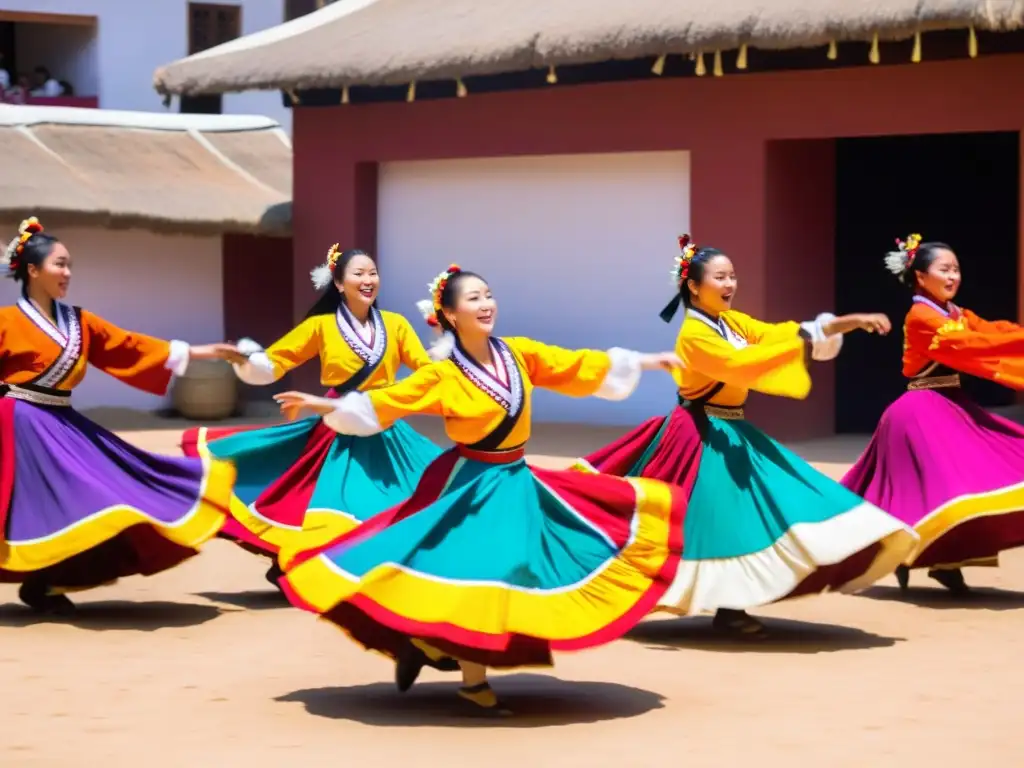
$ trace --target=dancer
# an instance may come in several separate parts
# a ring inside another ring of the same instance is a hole
[[[225,519],[235,473],[229,463],[157,456],[135,448],[72,409],[70,392],[83,381],[88,363],[123,382],[152,394],[164,394],[173,374],[183,374],[190,359],[243,360],[232,345],[189,346],[181,341],[168,342],[121,330],[88,311],[62,303],[71,279],[72,254],[56,237],[44,232],[37,218],[24,221],[2,260],[6,275],[23,284],[18,304],[0,309],[0,528],[0,582],[21,583],[19,599],[36,612],[66,615],[75,607],[64,593],[91,588],[133,574],[152,575],[172,567],[197,553],[197,547],[215,535]]]
[[[808,345],[812,359],[828,360],[839,354],[843,334],[858,329],[886,334],[891,328],[885,315],[865,314],[839,317],[824,313],[811,322],[763,323],[731,308],[738,285],[732,263],[725,253],[710,247],[699,248],[683,235],[672,277],[678,293],[661,314],[668,323],[682,303],[687,308],[676,349],[685,366],[677,374],[679,406],[667,416],[654,418],[575,465],[581,470],[660,479],[682,486],[689,498],[683,536],[684,550],[678,575],[658,607],[685,615],[715,610],[714,627],[744,637],[764,637],[765,627],[745,610],[795,596],[834,590],[855,591],[892,572],[914,545],[916,536],[900,522],[840,486],[744,420],[743,405],[750,390],[803,400],[812,384],[807,367]]]
[[[1017,390],[1024,389],[1024,328],[1011,322],[989,322],[953,303],[961,283],[960,263],[950,246],[939,242],[921,242],[921,235],[913,234],[886,257],[886,266],[915,294],[904,324],[903,374],[909,379],[908,390],[885,411],[866,451],[841,481],[845,486],[914,527],[921,539],[917,550],[897,572],[901,589],[908,588],[910,568],[927,568],[929,576],[955,594],[968,592],[961,566],[998,566],[998,552],[1024,545],[1024,428],[982,409],[960,389],[960,373],[981,377]]]
[[[426,467],[442,451],[402,421],[371,437],[340,436],[315,417],[265,428],[191,429],[185,433],[182,446],[186,455],[209,455],[233,461],[238,473],[230,518],[221,533],[252,552],[270,557],[274,562],[265,577],[277,587],[281,564],[294,550],[329,542],[367,518],[409,497]],[[392,385],[402,364],[414,370],[432,362],[409,322],[403,316],[375,308],[380,281],[375,260],[362,249],[339,251],[337,243],[329,250],[326,262],[311,273],[315,287],[324,291],[303,322],[264,351],[252,340],[239,341],[239,348],[249,356],[247,363],[234,367],[239,378],[251,385],[268,385],[315,356],[320,356],[321,382],[330,389],[330,397],[358,390],[370,390]]]
[[[329,400],[294,392],[276,396],[286,414],[303,407],[323,414],[325,423],[344,434],[374,434],[409,413],[442,415],[448,435],[457,445],[432,463],[411,498],[326,546],[299,554],[281,581],[292,602],[344,628],[358,643],[396,658],[396,683],[401,691],[412,685],[422,666],[457,659],[464,679],[458,695],[490,712],[504,712],[486,677],[486,667],[551,665],[551,651],[584,649],[616,639],[647,614],[672,579],[678,560],[682,514],[681,493],[664,483],[539,469],[524,463],[525,445],[531,434],[531,391],[538,386],[568,395],[623,399],[634,390],[642,370],[679,365],[675,354],[644,355],[619,349],[570,351],[523,338],[492,337],[498,307],[482,277],[452,265],[433,284],[429,313],[447,334],[434,350],[440,361],[388,388]]]

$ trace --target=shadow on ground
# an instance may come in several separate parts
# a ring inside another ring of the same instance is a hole
[[[762,620],[769,634],[761,639],[734,638],[713,628],[709,616],[643,622],[626,634],[625,638],[656,650],[700,650],[720,652],[769,653],[778,654],[811,654],[888,647],[905,639],[878,635],[853,627],[770,618]]]
[[[333,687],[302,690],[276,698],[279,702],[301,703],[311,715],[378,726],[479,727],[496,728],[562,725],[597,722],[636,717],[664,706],[662,696],[653,692],[610,682],[565,681],[551,676],[529,674],[511,674],[493,677],[492,684],[505,706],[514,713],[509,717],[491,717],[456,696],[459,677],[453,674],[451,681],[419,684],[403,695],[390,682],[348,687]]]
[[[270,588],[265,590],[253,590],[233,593],[223,592],[207,592],[195,593],[196,596],[201,597],[212,602],[224,603],[239,608],[250,610],[267,610],[290,607],[290,603],[281,591]]]
[[[965,596],[956,596],[941,586],[931,587],[911,587],[905,592],[896,587],[876,586],[855,594],[857,597],[888,601],[895,601],[932,609],[950,609],[1004,611],[1020,609],[1024,608],[1024,592],[1020,592],[993,588],[972,588],[971,593]],[[915,573],[911,578],[917,577],[923,580],[927,577]]]
[[[20,604],[0,604],[0,627],[25,627],[45,623],[58,623],[94,631],[120,630],[139,631],[150,631],[167,628],[181,628],[199,626],[217,617],[224,611],[216,606],[162,601],[141,602],[123,601],[97,601],[79,603],[75,614],[69,617],[39,616]]]

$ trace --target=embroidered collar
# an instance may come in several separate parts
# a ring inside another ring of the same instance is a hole
[[[346,343],[366,364],[375,365],[383,356],[387,342],[386,331],[381,313],[375,307],[371,307],[368,319],[369,333],[370,338],[366,340],[357,322],[343,302],[339,307],[336,314],[336,321],[339,331]]]
[[[49,367],[39,377],[32,381],[34,385],[56,388],[67,376],[78,362],[83,350],[82,330],[77,313],[73,308],[60,302],[55,302],[56,325],[48,320],[29,300],[23,298],[18,301],[18,306],[34,324],[60,346],[62,352]]]
[[[947,302],[945,309],[935,302],[928,298],[918,294],[913,297],[912,302],[922,304],[931,308],[945,317],[959,317],[961,311],[959,307],[951,302]]]
[[[522,375],[515,358],[508,346],[501,340],[491,338],[490,343],[496,367],[500,367],[505,375],[505,381],[487,369],[470,355],[457,343],[454,349],[452,359],[463,374],[475,385],[505,409],[509,416],[515,416],[522,409],[524,392]]]
[[[740,348],[747,346],[746,340],[739,336],[720,316],[717,320],[711,317],[702,311],[690,306],[687,310],[687,315],[692,316],[709,326],[725,340],[735,347]]]
[[[19,309],[42,331],[46,334],[62,348],[67,346],[69,338],[69,318],[73,313],[70,308],[60,302],[54,302],[54,314],[58,322],[55,326],[28,298],[22,297],[17,302]]]

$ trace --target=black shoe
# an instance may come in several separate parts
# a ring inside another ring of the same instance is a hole
[[[75,612],[75,605],[67,596],[62,594],[52,595],[48,594],[48,586],[37,582],[25,581],[19,589],[19,599],[35,613],[45,615],[69,616]]]
[[[279,580],[283,577],[284,573],[280,567],[276,560],[275,560],[272,565],[265,574],[265,578],[276,588],[282,590]]]
[[[952,570],[931,570],[928,575],[955,595],[965,595],[969,593],[970,589],[966,582],[960,569],[954,569]]]
[[[409,690],[415,682],[424,666],[429,663],[428,657],[419,649],[414,646],[411,642],[407,642],[396,659],[395,678],[395,683],[398,690],[403,693]]]
[[[896,569],[895,574],[901,591],[906,591],[909,586],[909,580],[910,570],[906,565],[901,565]]]

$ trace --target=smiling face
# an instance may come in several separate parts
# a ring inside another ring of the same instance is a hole
[[[28,276],[33,289],[40,289],[52,300],[61,300],[65,298],[69,288],[71,276],[71,257],[66,247],[61,242],[55,242],[48,256],[38,265],[28,264],[27,269]]]
[[[445,317],[461,336],[491,335],[496,321],[497,306],[487,282],[476,276],[466,276],[457,281],[457,293],[453,307],[444,309]]]
[[[717,254],[704,263],[699,283],[693,279],[687,280],[687,287],[690,293],[692,303],[700,308],[715,314],[730,309],[737,289],[737,280],[732,261],[724,254]]]
[[[936,250],[930,263],[925,271],[914,271],[918,291],[942,302],[952,301],[956,295],[961,283],[961,276],[959,263],[955,253],[948,249],[942,248]]]
[[[353,309],[370,307],[376,299],[379,289],[379,276],[375,262],[368,255],[356,255],[351,258],[345,266],[341,280],[336,282],[337,287],[344,297],[348,307]]]

